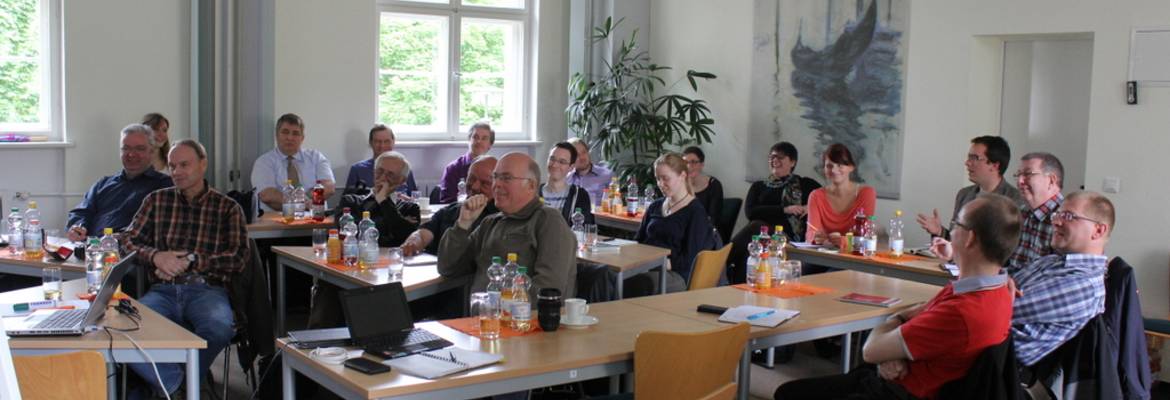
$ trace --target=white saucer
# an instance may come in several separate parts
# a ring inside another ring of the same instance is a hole
[[[560,323],[565,326],[569,328],[583,328],[597,324],[600,320],[596,317],[587,315],[581,317],[580,320],[574,321],[569,321],[566,316],[562,315]]]

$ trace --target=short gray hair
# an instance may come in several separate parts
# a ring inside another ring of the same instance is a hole
[[[494,144],[496,133],[488,122],[481,121],[474,124],[469,128],[468,133],[468,139],[471,139],[475,132],[480,129],[484,129],[488,131],[490,135],[490,143]]]
[[[205,147],[200,143],[193,139],[184,139],[177,142],[171,147],[171,151],[179,147],[184,146],[189,148],[193,150],[197,155],[197,159],[202,160],[206,159],[207,155]]]
[[[410,163],[403,154],[396,151],[388,151],[377,155],[379,156],[375,159],[374,168],[377,169],[381,162],[385,159],[396,159],[402,161],[404,166],[400,174],[405,180],[410,175],[411,169],[411,165]]]
[[[528,158],[528,168],[533,180],[535,184],[535,188],[539,191],[540,186],[542,185],[541,176],[542,175],[540,166],[530,155]],[[526,155],[526,153],[520,153]]]
[[[1047,152],[1030,152],[1021,157],[1021,161],[1037,159],[1041,160],[1041,168],[1046,173],[1051,174],[1057,178],[1057,185],[1059,189],[1063,189],[1063,175],[1064,171],[1061,161],[1054,155]]]
[[[147,125],[137,123],[133,123],[128,125],[121,130],[121,138],[124,138],[129,135],[139,133],[146,135],[148,142],[151,147],[157,146],[153,133],[153,130]]]

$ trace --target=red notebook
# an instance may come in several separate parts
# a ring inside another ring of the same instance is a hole
[[[861,294],[855,292],[838,298],[838,300],[846,302],[883,307],[889,307],[900,302],[901,298]]]

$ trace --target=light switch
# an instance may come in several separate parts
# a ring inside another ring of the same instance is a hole
[[[1121,180],[1117,177],[1104,177],[1103,190],[1106,193],[1119,193],[1120,191]]]

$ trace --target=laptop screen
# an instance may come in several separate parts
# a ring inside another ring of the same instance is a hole
[[[105,279],[100,290],[96,296],[93,304],[96,305],[108,304],[126,274],[133,266],[136,252],[133,252],[123,257],[120,262],[112,267]],[[98,319],[104,315],[105,307],[91,306],[90,310],[87,312],[85,324],[90,325],[94,324]]]
[[[402,284],[397,282],[371,287],[365,287],[342,291],[340,295],[341,304],[352,339],[356,342],[402,332],[413,328],[412,318]]]

